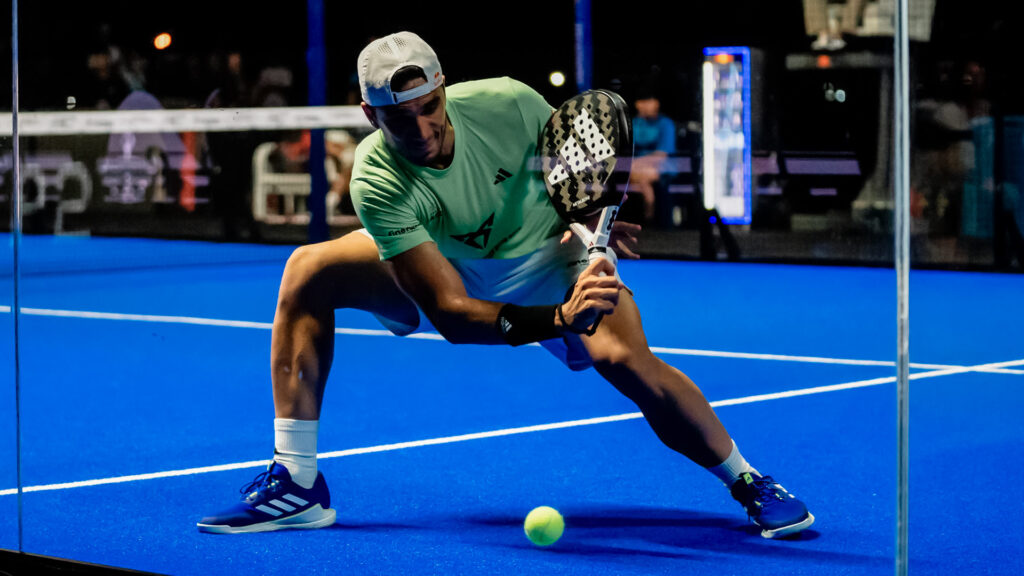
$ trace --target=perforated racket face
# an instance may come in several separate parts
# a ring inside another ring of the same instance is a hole
[[[622,184],[628,182],[629,159],[632,154],[631,131],[628,108],[622,98],[613,92],[602,90],[591,90],[571,98],[555,111],[542,132],[539,148],[543,178],[550,198],[557,211],[569,222],[580,221],[603,207],[620,204],[625,194]]]

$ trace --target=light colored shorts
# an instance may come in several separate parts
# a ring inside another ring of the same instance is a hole
[[[460,275],[469,296],[476,299],[527,306],[563,303],[576,279],[588,264],[586,248],[575,238],[563,246],[559,237],[552,237],[535,253],[512,259],[450,259],[451,263]],[[564,338],[546,340],[539,343],[572,370],[577,371],[592,367],[592,361],[578,337],[569,335]],[[421,309],[418,325],[412,325],[375,315],[382,325],[395,334],[401,336],[435,330]],[[360,229],[362,233],[370,237],[366,229]]]

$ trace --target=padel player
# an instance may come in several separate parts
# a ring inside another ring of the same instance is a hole
[[[539,342],[573,370],[594,369],[638,406],[661,441],[721,479],[767,538],[800,532],[814,521],[804,505],[768,476],[762,476],[746,461],[697,386],[680,371],[657,358],[648,348],[636,303],[607,259],[589,264],[582,242],[562,240],[565,226],[549,202],[544,187],[530,165],[540,133],[553,110],[540,94],[509,77],[446,85],[434,51],[417,35],[404,32],[373,40],[358,56],[358,73],[365,115],[377,130],[359,144],[351,185],[354,206],[365,228],[334,240],[298,248],[287,262],[281,283],[272,335],[271,363],[275,419],[275,450],[272,465],[244,488],[242,501],[197,523],[200,531],[230,533],[330,526],[335,520],[327,486],[316,460],[321,403],[334,351],[334,309],[353,308],[370,312],[395,333],[403,336],[430,324],[451,343],[512,344]],[[619,226],[618,247],[628,255],[636,226]],[[591,336],[581,334],[602,314],[606,315]]]

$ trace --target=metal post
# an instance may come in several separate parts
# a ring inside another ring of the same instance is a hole
[[[15,426],[16,456],[17,512],[18,551],[23,551],[23,506],[20,407],[20,306],[19,298],[20,280],[20,244],[22,228],[22,195],[18,112],[19,110],[19,72],[18,68],[19,56],[19,37],[18,0],[12,0],[12,175],[13,179],[12,192],[12,219],[11,226],[13,241],[13,295],[12,308],[14,335]]]
[[[591,89],[593,84],[592,43],[591,14],[591,0],[575,0],[575,61],[577,90],[581,92]]]
[[[328,185],[325,169],[326,154],[323,129],[312,129],[310,136],[309,171],[311,179],[311,188],[307,205],[310,215],[310,220],[308,233],[309,241],[313,243],[326,241],[329,237],[326,209],[326,200]],[[324,38],[324,9],[323,0],[307,0],[307,11],[308,44],[307,49],[308,89],[308,106],[326,106],[326,54]]]
[[[909,433],[909,283],[910,257],[910,164],[909,143],[910,131],[909,112],[910,104],[909,77],[908,0],[897,0],[895,13],[894,80],[895,155],[894,162],[894,223],[895,263],[897,279],[897,434],[898,448],[897,477],[897,528],[895,570],[897,576],[905,576],[908,571],[908,549]]]

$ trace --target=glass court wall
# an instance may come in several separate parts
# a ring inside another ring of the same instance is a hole
[[[259,422],[273,417],[266,369],[270,326],[280,272],[292,248],[271,236],[264,245],[253,221],[250,194],[256,148],[266,142],[276,150],[302,148],[302,129],[232,131],[230,108],[265,109],[304,104],[304,34],[305,14],[301,6],[258,15],[194,3],[146,10],[121,3],[71,7],[58,19],[51,15],[57,4],[21,2],[22,159],[41,186],[31,192],[26,181],[22,262],[21,451],[23,468],[22,552],[109,566],[167,573],[181,570],[152,559],[187,553],[170,545],[176,532],[192,535],[203,512],[181,509],[182,517],[168,524],[136,507],[152,497],[177,499],[185,493],[142,480],[156,474],[269,458]],[[227,438],[215,431],[240,396],[260,399],[242,410],[258,415],[239,437]],[[200,129],[186,113],[225,110],[213,130]],[[247,33],[263,38],[274,47],[258,52],[240,49],[233,41]],[[302,226],[277,199],[281,226],[293,234]],[[243,478],[220,485],[224,504],[232,504]],[[102,501],[112,516],[88,519],[85,511]],[[259,166],[291,160],[265,149]],[[224,309],[222,298],[242,306]],[[202,359],[218,357],[216,369]],[[76,524],[74,531],[52,528]],[[259,472],[245,469],[245,480]],[[196,478],[196,469],[180,477]]]
[[[12,220],[13,192],[17,189],[13,184],[13,142],[12,135],[9,130],[0,132],[0,230],[3,243],[0,247],[0,383],[0,460],[3,470],[0,474],[0,520],[0,549],[17,550],[19,546],[18,537],[18,504],[16,495],[11,495],[17,484],[17,435],[15,343],[14,284],[14,237],[11,226]],[[0,49],[0,72],[6,80],[13,77],[10,41]],[[1,99],[5,126],[10,126],[12,90],[7,89]],[[11,19],[4,17],[2,29],[3,39],[11,39]],[[6,16],[12,14],[10,2],[2,2],[0,8]]]
[[[1024,402],[1019,392],[1023,351],[1021,336],[1024,253],[1020,196],[1022,158],[1022,66],[1014,46],[1022,31],[1021,23],[996,3],[911,3],[910,42],[911,113],[910,200],[911,265],[919,269],[940,261],[964,262],[965,266],[1008,272],[1001,274],[919,270],[911,275],[911,362],[953,365],[970,371],[926,369],[914,375],[910,388],[909,483],[909,571],[929,573],[1014,573],[1024,565],[1019,556],[1003,554],[1022,535],[1000,487],[986,475],[986,467],[1024,455],[1024,427],[1019,416]],[[957,525],[957,536],[941,527]],[[916,26],[915,11],[919,17],[932,16]],[[938,477],[954,489],[939,488]]]
[[[355,145],[371,132],[358,107],[354,58],[367,40],[399,29],[415,30],[437,49],[449,85],[503,74],[522,80],[554,106],[577,92],[574,15],[569,5],[527,4],[501,21],[446,32],[445,15],[407,2],[383,15],[328,3],[318,20],[326,35],[318,46],[304,4],[261,11],[188,1],[172,10],[124,6],[77,6],[72,17],[53,19],[48,2],[22,3],[21,108],[32,120],[21,139],[24,215],[21,242],[21,403],[14,406],[13,314],[4,312],[5,383],[0,393],[0,548],[158,573],[260,573],[268,563],[306,558],[353,573],[399,572],[434,565],[468,573],[481,566],[575,568],[698,571],[710,561],[778,573],[889,573],[897,551],[896,277],[894,265],[894,4],[885,2],[749,2],[689,7],[686,19],[669,17],[658,3],[623,4],[591,2],[592,85],[621,93],[648,130],[652,103],[672,126],[650,191],[629,194],[620,219],[642,223],[641,263],[622,263],[656,354],[697,383],[749,462],[806,501],[817,522],[799,540],[764,542],[717,480],[659,444],[641,422],[587,425],[581,434],[467,447],[468,452],[381,452],[399,443],[636,412],[593,371],[574,376],[529,350],[454,348],[429,338],[395,341],[367,314],[343,311],[335,316],[335,361],[322,414],[320,451],[340,516],[337,529],[284,536],[286,552],[268,540],[211,538],[194,529],[200,517],[229,504],[272,455],[274,413],[267,359],[281,273],[295,247],[348,234],[360,226],[346,192]],[[910,566],[926,573],[1002,570],[970,560],[993,556],[1013,533],[997,484],[978,462],[1013,461],[1023,443],[1019,412],[1020,229],[1017,63],[1006,46],[1014,31],[994,6],[910,2],[910,224],[912,263]],[[539,557],[521,538],[521,515],[549,501],[567,516],[564,555]],[[23,539],[19,544],[14,416],[22,421]],[[1,306],[13,307],[12,236],[5,257]],[[424,361],[452,367],[443,382],[419,385]],[[14,192],[9,172],[2,172],[5,207]],[[540,468],[542,490],[522,486]],[[940,564],[941,550],[957,550],[956,561]],[[569,79],[560,86],[548,80],[556,70]],[[709,155],[722,177],[708,179]],[[323,201],[325,229],[312,205]],[[67,518],[82,519],[69,534]]]

